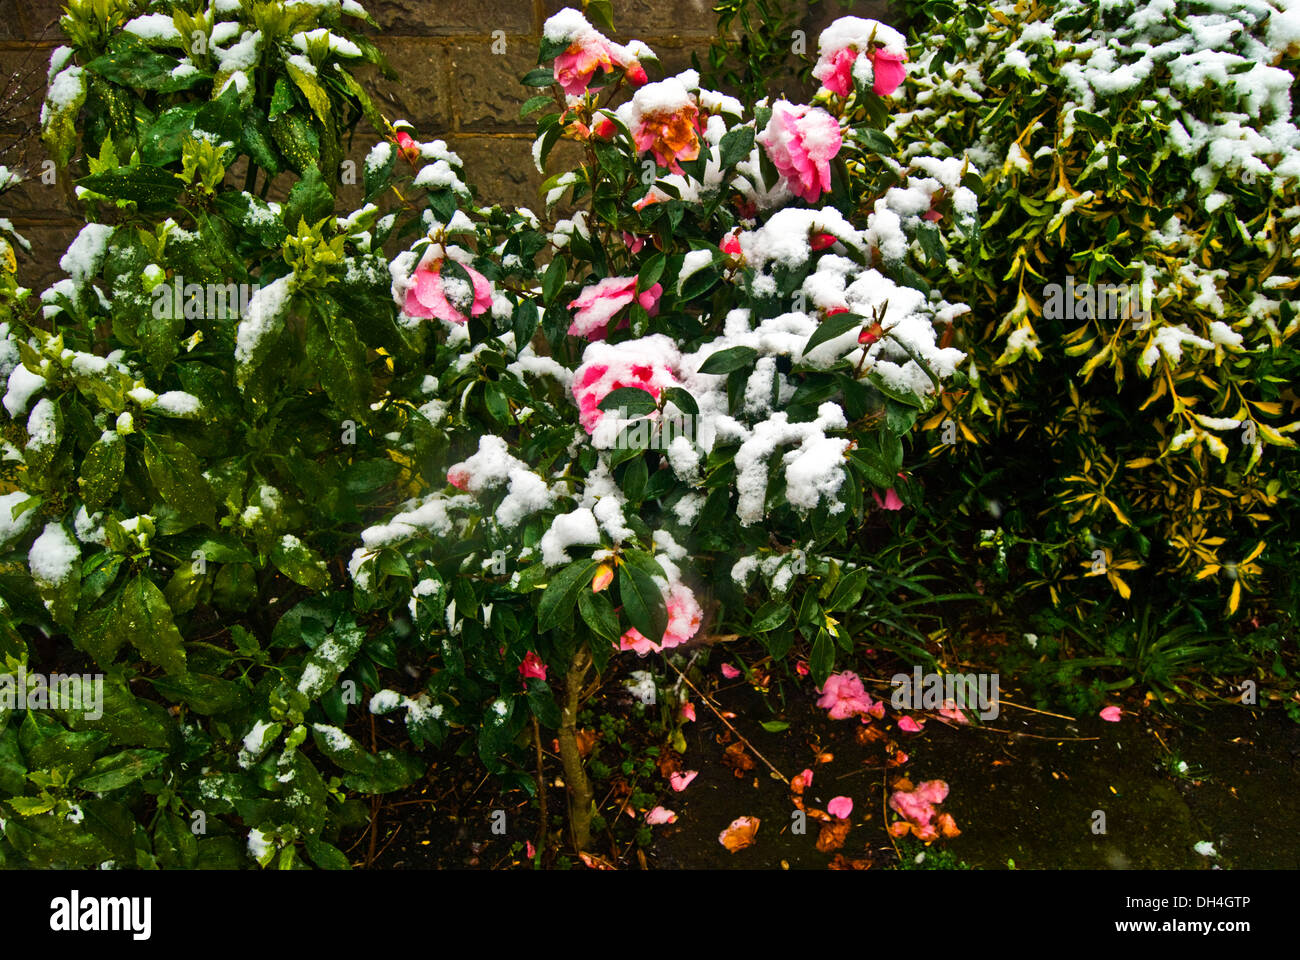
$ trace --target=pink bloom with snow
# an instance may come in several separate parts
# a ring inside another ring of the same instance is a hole
[[[721,242],[719,246],[721,251],[733,257],[738,257],[742,256],[742,250],[738,235],[735,231],[727,235]]]
[[[662,294],[662,284],[656,283],[646,290],[637,293],[637,277],[608,277],[583,291],[568,307],[576,312],[568,331],[568,335],[585,337],[590,340],[604,339],[607,335],[609,323],[618,312],[635,300],[652,316],[657,313],[659,300]]]
[[[893,53],[885,49],[877,48],[870,53],[873,70],[873,92],[882,97],[891,95],[901,84],[906,74],[904,63],[906,56]]]
[[[597,69],[610,72],[617,64],[617,52],[615,47],[597,31],[590,29],[577,36],[566,50],[556,57],[553,68],[554,78],[568,96],[584,96]]]
[[[677,792],[684,791],[698,775],[698,771],[685,771],[683,772],[675,772],[670,775],[670,784],[673,790]]]
[[[692,591],[683,584],[675,584],[670,589],[665,599],[668,613],[668,623],[661,644],[651,641],[634,628],[629,628],[620,639],[620,649],[624,651],[632,650],[643,657],[648,654],[677,646],[690,640],[698,630],[702,621],[702,610]]]
[[[426,255],[414,274],[405,298],[404,311],[409,316],[424,319],[436,317],[450,323],[465,324],[469,318],[462,310],[467,309],[470,316],[480,316],[492,306],[492,286],[488,280],[468,265],[459,264],[471,280],[473,290],[459,290],[464,284],[450,285],[442,276],[443,258]]]
[[[847,46],[823,54],[813,71],[813,76],[820,81],[825,89],[841,97],[848,97],[853,87],[852,70],[857,54],[856,50]]]
[[[847,671],[837,674],[832,674],[827,680],[824,687],[819,691],[822,695],[817,702],[818,707],[828,709],[830,718],[838,720],[850,718],[854,716],[883,716],[883,703],[875,703],[865,689],[861,680],[855,673]]]
[[[1099,716],[1104,720],[1111,722],[1119,722],[1121,718],[1122,712],[1120,707],[1112,705],[1104,708],[1100,711]]]
[[[853,807],[853,803],[852,799],[845,796],[837,796],[830,800],[827,806],[828,812],[833,816],[839,819],[847,819],[851,814]]]
[[[838,121],[824,110],[806,105],[796,106],[782,99],[775,104],[769,123],[758,139],[776,168],[795,194],[810,203],[815,203],[821,195],[831,189],[830,161],[838,154],[842,144],[842,135]]]

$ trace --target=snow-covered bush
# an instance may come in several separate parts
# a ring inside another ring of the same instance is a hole
[[[936,18],[920,31],[922,50],[909,74],[907,107],[895,113],[886,132],[926,153],[968,158],[984,172],[981,233],[959,265],[972,315],[956,325],[956,346],[968,351],[969,394],[949,399],[924,424],[947,464],[931,476],[946,516],[969,515],[970,532],[996,525],[986,539],[1002,552],[989,581],[1024,563],[1010,582],[1082,611],[1109,594],[1153,602],[1168,588],[1201,619],[1295,605],[1293,578],[1296,403],[1290,386],[1297,374],[1296,250],[1300,240],[1300,138],[1292,94],[1300,48],[1300,8],[1291,0],[1112,0],[1102,3],[1064,0],[1028,9],[1012,2],[916,4],[922,17]]]
[[[400,324],[436,338],[434,362],[391,385],[393,399],[447,438],[452,455],[443,481],[421,487],[391,515],[364,531],[348,566],[362,607],[411,613],[414,633],[441,665],[432,694],[451,722],[480,726],[480,754],[498,764],[533,717],[560,730],[562,751],[570,761],[578,696],[587,672],[617,654],[647,656],[712,631],[758,636],[776,657],[805,642],[816,681],[830,674],[837,648],[852,649],[850,617],[873,571],[846,560],[848,541],[874,504],[896,505],[905,434],[964,357],[937,341],[963,307],[948,303],[906,264],[920,231],[936,231],[945,194],[971,229],[974,203],[962,162],[916,158],[910,171],[883,171],[894,185],[859,215],[847,165],[874,167],[884,104],[872,88],[871,62],[902,64],[901,38],[886,26],[858,20],[848,24],[865,62],[829,108],[765,101],[748,117],[737,100],[701,87],[694,71],[647,83],[653,53],[641,44],[615,45],[568,9],[547,21],[540,65],[523,82],[543,89],[524,109],[539,113],[535,158],[541,170],[562,138],[577,143],[585,162],[545,181],[545,212],[567,203],[567,216],[546,225],[535,214],[435,200],[423,214],[423,235],[391,264]],[[414,184],[455,182],[449,157],[404,135],[399,151],[414,160]],[[578,835],[584,837],[591,801],[578,764],[566,763]],[[545,673],[518,680],[528,656],[565,679],[563,707],[555,707]],[[374,165],[391,158],[382,144]]]

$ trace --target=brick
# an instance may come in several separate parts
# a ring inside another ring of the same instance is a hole
[[[533,140],[530,136],[514,137],[461,136],[455,138],[449,145],[461,156],[464,163],[466,180],[478,193],[479,202],[486,205],[524,206],[541,215],[543,211],[543,200],[538,191],[545,176],[538,173],[533,163],[531,151]],[[573,142],[560,142],[552,153],[546,176],[574,166],[581,161],[580,149]]]
[[[33,133],[38,124],[41,105],[44,99],[50,49],[29,44],[0,44],[0,132],[18,132]]]
[[[535,129],[535,118],[521,119],[518,112],[524,101],[539,91],[521,85],[520,79],[536,65],[536,41],[522,36],[507,38],[503,53],[495,53],[489,42],[458,42],[448,46],[452,110],[457,132],[484,132],[529,131]]]
[[[490,36],[493,30],[502,29],[509,35],[530,34],[534,28],[533,4],[527,0],[439,0],[435,3],[430,0],[369,0],[363,4],[381,26],[383,36]]]
[[[362,81],[375,100],[377,107],[391,120],[404,119],[415,125],[420,139],[442,135],[452,127],[451,99],[447,81],[447,56],[443,46],[427,40],[395,37],[379,37],[375,40],[399,75],[398,80],[387,80],[376,72]]]
[[[23,26],[26,38],[30,40],[44,40],[58,43],[65,40],[57,22],[63,13],[64,0],[18,0],[18,20]],[[13,17],[6,16],[2,19],[13,20]]]
[[[68,246],[84,224],[80,221],[68,220],[32,223],[17,219],[14,226],[32,245],[31,255],[21,252],[18,256],[18,274],[19,282],[39,292],[65,276],[57,264]]]
[[[716,31],[716,18],[711,9],[712,0],[618,0],[614,6],[614,22],[616,30],[613,39],[623,42],[635,38],[647,41],[684,36],[710,38]],[[545,16],[549,17],[565,7],[579,7],[573,0],[544,0]]]

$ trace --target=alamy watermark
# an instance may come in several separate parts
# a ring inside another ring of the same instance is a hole
[[[152,309],[155,319],[238,319],[244,315],[250,301],[260,288],[260,284],[214,283],[186,283],[178,273],[170,282],[161,282],[151,290],[153,300]]]
[[[103,674],[44,674],[28,672],[24,667],[15,674],[0,674],[0,708],[10,712],[51,709],[83,712],[87,720],[97,720],[103,716]]]
[[[1120,284],[1104,283],[1075,283],[1074,275],[1067,275],[1065,284],[1051,283],[1043,288],[1043,318],[1051,320],[1062,319],[1066,320],[1087,319],[1131,321],[1135,327],[1145,323],[1151,319],[1150,296],[1144,292],[1140,283]]]
[[[915,666],[912,675],[902,673],[896,674],[890,679],[894,688],[890,703],[895,710],[937,710],[952,702],[959,709],[969,709],[983,720],[997,719],[999,712],[999,674],[953,674],[925,673],[920,666]]]

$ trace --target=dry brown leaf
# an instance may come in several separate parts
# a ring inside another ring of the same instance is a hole
[[[834,870],[867,870],[872,866],[871,861],[867,859],[851,859],[847,858],[842,854],[837,853],[828,864],[828,868]]]
[[[745,751],[743,742],[737,741],[730,746],[724,751],[723,762],[732,769],[737,778],[744,778],[746,772],[754,768],[756,762]]]
[[[583,863],[589,868],[599,870],[616,870],[617,868],[607,859],[598,855],[582,852],[579,855]]]
[[[719,836],[719,842],[733,853],[755,844],[755,835],[761,823],[760,818],[749,816],[742,816],[735,819]]]
[[[844,844],[851,825],[848,820],[834,820],[834,821],[822,824],[816,846],[819,851],[828,852],[840,849]]]

